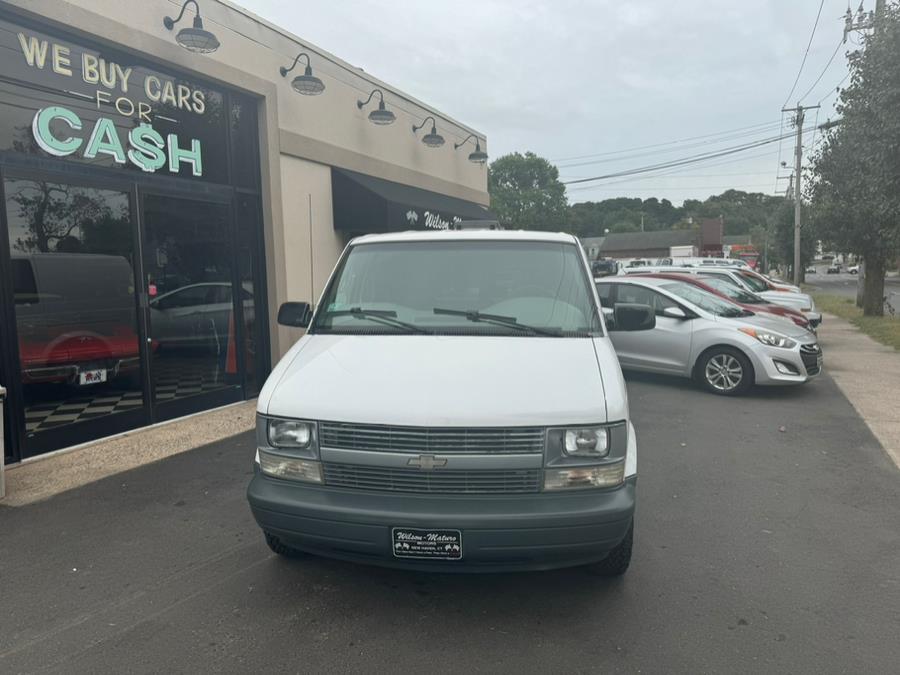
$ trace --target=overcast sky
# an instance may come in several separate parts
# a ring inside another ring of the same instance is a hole
[[[819,0],[457,0],[453,1],[385,0],[237,0],[248,9],[486,134],[492,159],[513,151],[532,151],[558,163],[562,180],[598,176],[722,149],[779,135],[782,108],[797,76],[819,7]],[[568,189],[571,203],[620,196],[667,198],[679,205],[684,198],[704,198],[731,188],[774,193],[780,144],[775,144],[652,176],[610,179]],[[792,105],[812,87],[841,40],[847,0],[826,0],[801,78],[789,101]],[[832,115],[833,90],[847,72],[845,51],[856,47],[849,41],[802,103],[810,106],[824,97],[819,124]],[[629,149],[737,129],[743,131],[638,150]],[[792,163],[792,141],[783,142],[780,158]],[[783,193],[788,181],[782,179],[777,185]],[[865,0],[867,9],[873,9],[875,0]],[[811,111],[806,127],[816,119]]]

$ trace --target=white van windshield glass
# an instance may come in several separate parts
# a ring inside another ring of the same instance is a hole
[[[321,333],[499,335],[530,337],[584,337],[603,334],[581,253],[575,245],[550,242],[518,241],[469,241],[435,242],[419,241],[365,244],[352,247],[328,289],[311,331]]]

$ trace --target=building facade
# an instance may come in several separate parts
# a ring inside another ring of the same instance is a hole
[[[484,158],[485,136],[329,54],[223,0],[189,2],[180,21],[181,2],[165,0],[0,0],[0,353],[0,383],[10,391],[5,408],[5,462],[14,461],[255,396],[272,365],[300,335],[275,323],[278,305],[289,300],[316,301],[344,245],[358,233],[448,227],[455,221],[490,218]],[[194,21],[199,8],[203,30]]]

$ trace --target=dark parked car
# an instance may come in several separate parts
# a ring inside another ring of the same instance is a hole
[[[594,278],[600,278],[617,274],[618,270],[618,264],[615,260],[609,259],[599,259],[591,263],[591,270]]]
[[[833,264],[827,268],[827,274],[839,274],[842,272],[842,268],[840,264]]]

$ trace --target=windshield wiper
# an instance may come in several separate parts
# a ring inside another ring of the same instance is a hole
[[[527,331],[535,334],[553,337],[561,337],[563,331],[537,327],[520,323],[515,317],[511,317],[499,315],[482,313],[476,310],[458,310],[438,308],[434,308],[433,311],[435,315],[448,315],[465,317],[468,321],[475,322],[482,322]]]
[[[367,309],[359,307],[354,307],[347,310],[336,310],[326,311],[323,315],[332,317],[347,316],[351,316],[357,319],[363,320],[367,319],[382,324],[409,330],[423,334],[429,334],[428,330],[414,324],[397,319],[397,313],[392,310],[383,310]]]

